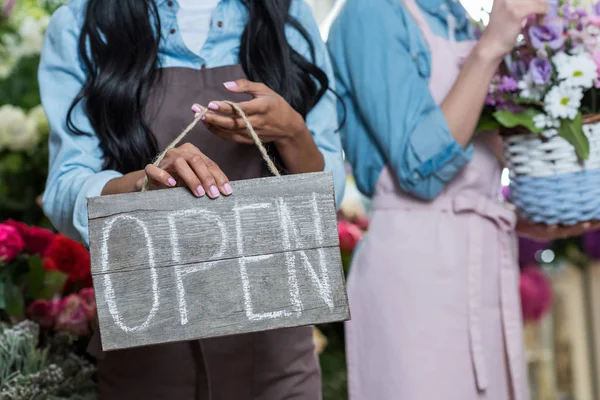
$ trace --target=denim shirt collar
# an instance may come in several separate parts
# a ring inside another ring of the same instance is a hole
[[[433,15],[437,16],[445,21],[449,12],[451,12],[456,21],[456,29],[463,29],[468,22],[466,12],[458,0],[416,0],[422,9]]]

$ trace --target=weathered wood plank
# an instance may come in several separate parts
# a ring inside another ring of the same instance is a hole
[[[349,317],[339,246],[332,175],[326,172],[234,182],[234,196],[216,199],[196,198],[186,189],[174,189],[91,198],[88,203],[90,246],[92,268],[103,348],[109,350],[343,320]]]
[[[233,259],[169,268],[157,268],[153,270],[119,272],[94,276],[94,284],[96,288],[102,344],[105,351],[161,343],[180,341],[320,323],[349,319],[349,312],[344,284],[339,248],[332,247],[317,250],[299,251],[254,257]]]
[[[147,268],[150,255],[158,266],[169,266],[238,257],[333,246],[339,244],[332,192],[332,178],[325,174],[308,174],[315,179],[308,179],[302,175],[279,178],[268,178],[234,183],[234,195],[213,200],[206,198],[196,198],[185,189],[173,189],[147,192],[142,195],[130,194],[92,198],[88,205],[90,215],[89,228],[92,268],[93,274],[105,272],[109,263],[111,270],[131,270]]]

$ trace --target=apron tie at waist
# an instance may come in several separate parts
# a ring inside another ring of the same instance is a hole
[[[510,311],[520,309],[520,302],[518,292],[518,271],[515,267],[516,263],[512,233],[516,224],[516,213],[497,200],[475,191],[463,191],[454,196],[442,195],[430,202],[424,202],[403,193],[392,196],[376,197],[372,205],[374,210],[392,210],[403,209],[408,211],[415,210],[448,212],[468,218],[468,252],[467,256],[468,280],[468,327],[471,355],[476,382],[478,390],[482,392],[487,390],[489,383],[483,343],[481,307],[482,307],[482,288],[485,241],[496,240],[485,236],[485,225],[481,223],[481,218],[492,221],[497,228],[500,263],[500,273],[499,286],[502,323],[510,379],[513,386],[514,400],[523,400],[524,389],[521,384],[524,372],[520,363],[520,348],[522,340],[520,329],[520,313]]]
[[[516,223],[516,217],[515,213],[504,205],[478,193],[468,192],[462,192],[453,198],[453,211],[458,214],[471,212],[491,220],[504,232],[510,232],[514,230]]]
[[[482,298],[483,263],[484,259],[483,248],[483,241],[491,238],[485,238],[483,229],[478,217],[483,217],[494,222],[499,230],[498,234],[500,243],[501,271],[501,277],[506,269],[511,269],[510,258],[506,255],[511,251],[507,241],[510,232],[514,229],[516,222],[515,213],[511,211],[500,203],[479,194],[467,193],[461,193],[453,199],[453,211],[457,214],[471,213],[468,232],[469,249],[467,257],[469,302],[468,303],[468,325],[471,354],[478,391],[485,391],[488,387],[488,374],[484,355],[481,312]],[[504,297],[503,287],[500,288],[501,297]],[[504,317],[504,301],[501,300]],[[508,364],[512,364],[510,356]],[[516,379],[511,379],[514,383]]]

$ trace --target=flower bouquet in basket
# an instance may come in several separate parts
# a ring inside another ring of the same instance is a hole
[[[522,34],[512,53],[506,57],[491,85],[479,126],[480,131],[499,129],[504,139],[504,153],[511,180],[511,202],[515,205],[521,216],[535,223],[573,225],[580,222],[600,219],[600,115],[598,109],[600,50],[600,2],[589,12],[572,6],[569,1],[556,1],[550,3],[550,13],[542,20],[531,17],[526,23]]]

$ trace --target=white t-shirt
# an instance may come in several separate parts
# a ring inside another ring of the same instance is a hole
[[[179,9],[177,15],[178,24],[182,38],[186,46],[194,53],[200,54],[202,48],[208,37],[211,24],[211,18],[213,12],[220,0],[179,0]]]

